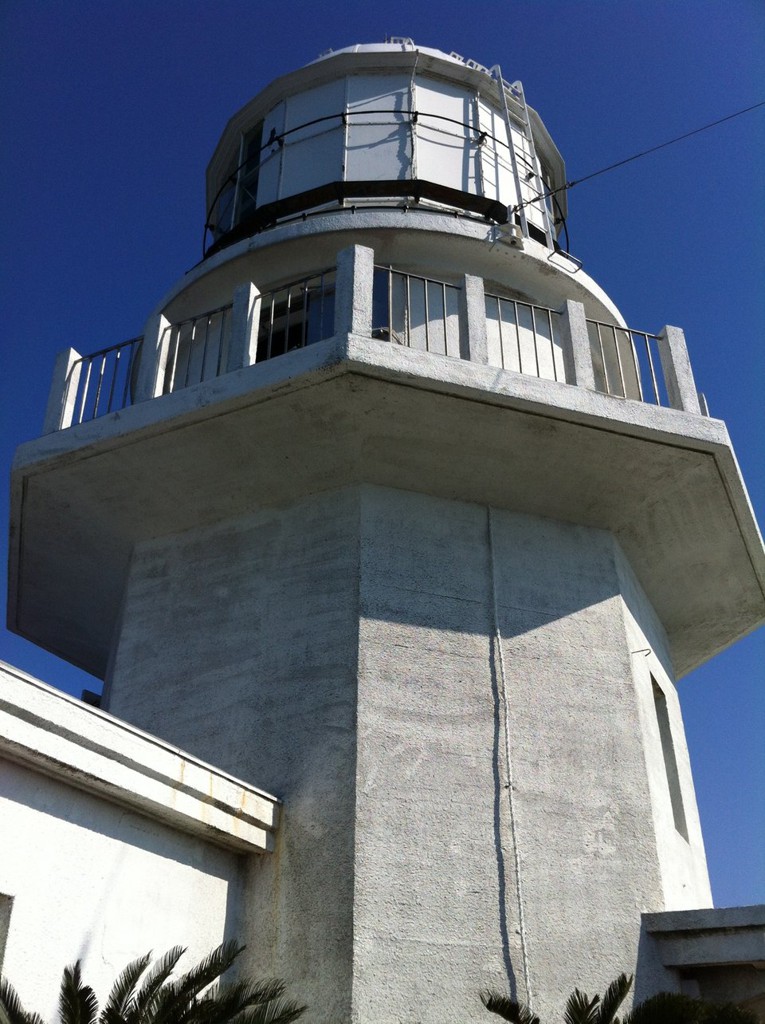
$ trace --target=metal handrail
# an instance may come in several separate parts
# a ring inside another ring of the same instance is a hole
[[[459,294],[462,289],[450,283],[400,271],[390,266],[374,266],[372,337],[443,355],[460,356]],[[413,283],[416,290],[419,309],[414,309],[413,294]]]
[[[334,316],[335,268],[330,268],[307,277],[286,283],[261,295],[260,317],[256,358],[256,362],[264,361],[330,337],[334,330]]]
[[[600,366],[595,365],[596,387],[603,392],[616,397],[633,399],[661,406],[663,378],[658,374],[652,348],[659,340],[658,335],[620,325],[598,321],[588,318],[587,323],[591,341],[591,347],[600,357]],[[646,354],[641,359],[640,350]]]
[[[163,391],[168,393],[202,381],[208,377],[216,377],[221,375],[228,340],[226,336],[227,318],[233,307],[233,303],[229,303],[169,325],[163,331],[163,340],[169,331],[171,349],[167,358]],[[217,352],[215,356],[215,372],[211,374],[206,373],[211,337],[211,325],[216,316],[220,318],[216,338],[212,338],[212,344],[217,345]],[[197,325],[204,323],[204,334],[201,344],[198,379],[191,380],[192,358],[198,348]],[[178,371],[179,358],[185,354],[185,367],[183,371],[183,383],[179,384],[176,376]]]
[[[345,110],[310,120],[277,134],[274,129],[266,141],[259,147],[258,157],[267,149],[271,150],[273,146],[283,147],[286,137],[313,125],[329,121],[340,120],[340,128],[346,123],[348,118],[381,114],[398,114],[409,118],[409,125],[416,124],[422,116],[447,122],[474,132],[478,135],[472,142],[478,146],[488,138],[510,150],[509,143],[467,122],[463,122],[445,115],[421,111],[390,108],[379,109]],[[260,170],[272,156],[270,152],[255,165],[252,154],[239,163],[226,178],[211,202],[205,219],[204,232],[215,229],[209,221],[218,201],[228,186],[235,185],[241,172],[246,169],[250,171]],[[455,133],[449,133],[456,137],[462,137]],[[408,123],[402,120],[396,123]]]
[[[81,357],[74,361],[70,369],[66,383],[67,393],[74,383],[76,392],[73,404],[72,425],[79,424],[126,407],[132,403],[133,378],[138,364],[143,336],[138,336]],[[127,349],[127,365],[124,365],[123,356]],[[106,392],[105,408],[101,406]]]
[[[394,108],[375,108],[358,110],[343,110],[312,119],[278,133],[272,128],[271,134],[260,146],[256,158],[251,154],[237,165],[225,178],[207,209],[202,240],[203,260],[208,255],[207,232],[215,233],[217,226],[212,223],[213,214],[221,197],[230,186],[236,186],[243,171],[253,172],[258,171],[272,158],[274,146],[283,148],[288,137],[309,127],[329,121],[339,121],[338,128],[347,124],[349,119],[373,115],[399,115],[400,119],[394,123],[415,126],[423,119],[438,120],[473,132],[476,137],[469,140],[473,145],[482,146],[488,138],[495,144],[508,150],[513,160],[520,157],[525,165],[534,170],[533,164],[521,154],[516,154],[509,133],[507,141],[473,124],[430,111]],[[458,139],[464,137],[457,133],[433,128]],[[357,122],[361,127],[365,122]],[[261,155],[267,150],[266,157]],[[222,237],[229,232],[223,231]]]
[[[551,308],[520,301],[486,292],[487,327],[490,320],[497,320],[500,364],[504,368],[538,377],[549,379],[549,374],[542,372],[542,365],[540,360],[541,348],[549,349],[549,362],[553,380],[566,383],[562,343],[558,331],[560,312]],[[528,358],[524,359],[521,330],[530,331],[533,344],[534,363],[533,372],[528,367]],[[503,326],[514,328],[514,339],[505,337]],[[512,318],[502,316],[503,307],[512,307]],[[490,317],[489,303],[496,303],[496,317]],[[516,359],[510,359],[511,354],[515,355]],[[523,320],[531,321],[524,325]]]

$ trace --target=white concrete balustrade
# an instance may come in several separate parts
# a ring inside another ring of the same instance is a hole
[[[459,282],[446,282],[375,265],[375,251],[367,246],[353,245],[338,252],[335,273],[326,272],[277,289],[263,300],[257,283],[248,280],[237,286],[228,304],[174,325],[162,311],[151,315],[140,343],[140,355],[132,361],[121,407],[145,401],[320,341],[329,341],[331,317],[324,314],[324,295],[334,308],[334,338],[355,336],[395,343],[418,350],[593,390],[617,397],[653,402],[698,415],[703,414],[682,329],[667,326],[657,336],[589,319],[583,304],[569,299],[557,310],[485,291],[483,278],[466,273]],[[60,353],[55,366],[43,431],[45,435],[113,410],[113,385],[103,349],[97,371],[91,373],[94,357],[82,356],[71,348]],[[309,326],[308,284],[321,281],[322,315]],[[209,320],[222,312],[229,315],[226,332],[220,327],[212,344],[218,348],[208,357]],[[110,400],[105,410],[86,392],[89,387],[109,390]],[[203,343],[194,331],[198,322],[206,322]],[[306,293],[290,312],[290,295]],[[635,338],[643,339],[645,352],[639,352]],[[271,339],[275,332],[280,342],[272,348]],[[175,372],[181,359],[187,371]],[[186,337],[180,328],[191,323]],[[651,356],[652,343],[659,358]]]

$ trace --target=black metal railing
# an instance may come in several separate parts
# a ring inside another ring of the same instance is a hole
[[[485,295],[488,356],[489,363],[512,371],[565,383],[566,379],[561,330],[561,315],[554,310],[490,294]]]
[[[460,288],[445,282],[400,272],[390,267],[375,267],[373,289],[373,337],[428,352],[460,358]]]
[[[428,198],[474,212],[500,223],[507,222],[507,205],[492,198],[454,188],[441,189],[434,183],[416,180],[411,171],[411,144],[408,152],[409,172],[404,179],[351,181],[330,174],[330,180],[317,187],[266,202],[257,203],[258,183],[262,170],[274,159],[281,159],[292,143],[334,131],[338,133],[372,125],[389,124],[392,132],[400,132],[411,138],[419,132],[437,133],[461,141],[470,153],[489,142],[495,147],[510,151],[511,139],[494,135],[478,123],[467,122],[433,111],[402,109],[397,106],[377,108],[365,107],[359,110],[348,108],[317,117],[279,132],[273,129],[268,137],[262,137],[238,165],[231,167],[210,204],[205,221],[203,237],[203,259],[219,248],[279,220],[328,203],[337,203],[349,198],[380,197],[399,197]],[[527,175],[535,174],[535,165],[519,152],[518,157],[528,165]],[[314,133],[306,136],[308,129],[314,129]]]
[[[256,360],[260,362],[312,344],[332,336],[334,331],[335,293],[335,269],[330,269],[310,277],[289,283],[261,296],[260,316]]]
[[[116,410],[124,408],[132,403],[143,338],[139,336],[79,358],[72,364],[66,384],[67,390],[75,388],[71,425],[83,423]]]
[[[669,405],[658,352],[658,336],[645,332],[587,319],[596,389],[609,395],[642,401],[659,405]]]

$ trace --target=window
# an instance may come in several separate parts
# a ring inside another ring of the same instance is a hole
[[[5,950],[9,929],[11,912],[13,901],[13,897],[0,893],[0,972],[2,972]]]
[[[261,156],[261,144],[263,125],[262,120],[244,136],[242,147],[242,163],[239,176],[239,192],[237,218],[238,222],[246,219],[256,209]]]
[[[666,698],[655,679],[651,676],[656,716],[660,735],[664,763],[675,827],[684,839],[688,840],[688,833],[682,798],[677,764],[673,742]]]

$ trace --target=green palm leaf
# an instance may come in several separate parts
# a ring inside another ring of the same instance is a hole
[[[245,981],[221,988],[218,992],[209,994],[197,1003],[195,1018],[196,1024],[224,1024],[246,1009],[277,999],[284,993],[285,987],[284,983],[274,979],[255,983]]]
[[[146,969],[151,959],[151,952],[129,963],[118,977],[112,988],[105,1005],[99,1016],[99,1024],[123,1024],[129,1017],[132,1001],[138,981]]]
[[[633,981],[633,976],[622,973],[610,984],[603,997],[597,1010],[596,1020],[597,1024],[612,1024],[615,1020],[615,1016],[617,1011],[629,992]]]
[[[567,1001],[564,1016],[565,1024],[597,1024],[597,1014],[600,997],[597,995],[590,999],[587,994],[576,988]]]
[[[230,967],[238,956],[242,953],[245,947],[240,945],[234,940],[230,940],[214,950],[181,978],[177,984],[179,989],[190,998],[195,997]]]
[[[285,983],[277,979],[268,979],[260,982],[242,982],[222,988],[219,992],[208,995],[197,1003],[193,1017],[194,1024],[224,1024],[235,1019],[237,1024],[285,1024],[298,1019],[307,1008],[294,1001],[281,998],[285,990]]]
[[[60,1024],[290,1024],[304,1014],[306,1007],[284,997],[285,983],[276,979],[267,979],[259,982],[241,981],[212,990],[210,986],[229,968],[245,948],[234,942],[226,942],[180,977],[171,981],[172,972],[185,951],[181,946],[172,948],[149,969],[151,953],[129,963],[116,980],[100,1015],[95,994],[90,986],[83,984],[79,962],[64,970],[60,998]],[[13,987],[0,978],[0,1024],[45,1024],[40,1016],[26,1013]],[[536,1019],[521,1024],[540,1024]]]
[[[488,990],[480,992],[480,997],[487,1010],[514,1024],[540,1024],[539,1019],[527,1005],[518,1002],[503,994]]]
[[[0,978],[0,1024],[44,1024],[42,1018],[37,1014],[25,1011],[13,986],[4,978]]]
[[[64,969],[60,991],[59,1010],[61,1024],[95,1024],[98,1013],[98,1004],[94,991],[90,986],[83,984],[81,976],[80,960],[73,965]]]
[[[185,947],[175,946],[157,961],[146,976],[139,990],[131,1002],[125,1024],[148,1024],[152,1020],[156,1002],[163,986],[172,972],[178,961],[186,951]]]
[[[285,1024],[290,1024],[302,1016],[307,1008],[292,1000],[275,999],[246,1012],[238,1019],[237,1024]]]
[[[214,950],[198,964],[176,981],[166,986],[158,993],[152,1008],[151,1024],[194,1024],[206,1011],[203,1007],[204,999],[201,1004],[197,1002],[197,996],[226,970],[243,950],[234,940],[223,944]]]

